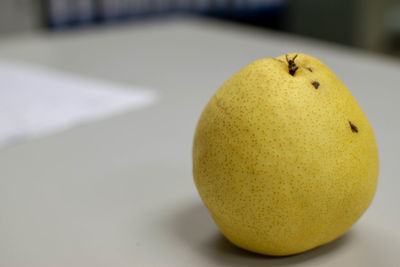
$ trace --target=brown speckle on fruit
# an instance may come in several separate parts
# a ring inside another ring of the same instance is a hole
[[[353,132],[358,133],[358,129],[356,125],[354,125],[350,120],[349,123],[350,127],[352,131]]]
[[[295,63],[295,59],[296,59],[298,55],[296,54],[292,59],[289,59],[287,54],[286,56],[286,59],[288,63],[289,72],[293,77],[295,73],[298,69],[298,67]]]
[[[273,58],[273,59],[282,63],[283,63],[285,62],[279,59]]]
[[[320,85],[320,83],[316,81],[313,81],[312,84],[316,90],[317,89],[318,89]]]
[[[311,67],[307,67],[305,68],[311,72],[313,72],[312,68]]]

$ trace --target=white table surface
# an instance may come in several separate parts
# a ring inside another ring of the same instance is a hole
[[[39,139],[25,142],[0,150],[0,267],[93,266],[295,266],[399,266],[400,250],[400,196],[399,192],[400,148],[399,105],[400,63],[394,59],[294,36],[209,20],[172,19],[117,27],[112,26],[57,34],[36,34],[0,39],[0,59],[28,62],[87,77],[128,85],[154,88],[161,93],[159,104],[148,108],[130,112],[108,119],[84,125]],[[374,128],[380,152],[381,169],[378,188],[372,205],[355,226],[343,237],[325,246],[296,256],[279,258],[258,256],[235,248],[222,237],[201,202],[192,180],[191,167],[191,144],[195,125],[202,109],[216,89],[237,70],[256,59],[276,56],[293,51],[311,54],[326,63],[348,87],[359,102]]]

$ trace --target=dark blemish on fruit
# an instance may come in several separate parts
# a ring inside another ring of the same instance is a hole
[[[289,71],[289,75],[290,73],[293,77],[295,73],[298,69],[298,67],[295,63],[295,59],[296,59],[298,55],[297,54],[291,59],[289,59],[287,53],[286,55],[286,59],[288,63]]]
[[[316,81],[312,82],[312,84],[313,85],[315,89],[319,89],[318,88],[320,85],[320,83]]]
[[[307,67],[305,68],[311,72],[313,72],[312,68],[311,67]]]
[[[283,63],[285,62],[279,59],[273,58],[273,59],[282,63]]]
[[[358,133],[358,129],[357,126],[355,126],[350,120],[349,123],[350,127],[352,131],[353,132]]]

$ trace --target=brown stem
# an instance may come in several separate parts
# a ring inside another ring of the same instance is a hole
[[[295,63],[295,59],[296,59],[298,55],[297,54],[291,59],[289,59],[287,53],[286,55],[286,59],[288,63],[289,72],[293,77],[295,73],[298,69],[298,67]]]

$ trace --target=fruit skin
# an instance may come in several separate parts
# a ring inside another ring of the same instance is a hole
[[[199,194],[222,233],[233,243],[242,248],[257,253],[279,256],[300,253],[334,240],[347,231],[360,217],[372,201],[377,184],[379,164],[377,145],[370,124],[356,101],[346,87],[323,63],[308,55],[299,54],[295,61],[298,68],[293,76],[288,73],[288,62],[285,56],[258,60],[241,69],[222,85],[206,106],[197,125],[193,145],[193,175]],[[292,59],[296,54],[289,54],[287,58]]]

